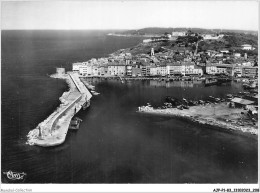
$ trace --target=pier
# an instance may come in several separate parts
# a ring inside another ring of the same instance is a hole
[[[84,85],[79,78],[78,74],[71,72],[67,72],[69,73],[60,75],[55,78],[61,78],[66,79],[71,89],[67,92],[64,92],[60,99],[61,103],[59,107],[45,120],[38,125],[36,129],[32,130],[28,135],[28,143],[32,145],[36,145],[46,147],[51,146],[55,146],[64,143],[69,128],[70,122],[74,115],[82,108],[84,109],[90,105],[90,100],[92,95],[89,91]]]

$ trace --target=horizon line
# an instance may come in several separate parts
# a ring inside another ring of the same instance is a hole
[[[60,30],[67,31],[78,31],[82,30],[86,31],[87,30],[92,31],[90,30],[100,31],[115,30],[120,31],[124,30],[127,31],[134,30],[138,30],[150,28],[163,28],[167,29],[171,28],[174,29],[179,28],[192,29],[196,29],[213,30],[226,30],[243,31],[252,31],[257,32],[260,30],[256,29],[237,29],[219,28],[212,28],[194,27],[144,27],[142,28],[138,28],[120,29],[68,29],[64,28],[58,29],[1,29],[1,31],[14,30],[12,31],[25,30],[33,30],[37,31],[44,30],[56,31]]]

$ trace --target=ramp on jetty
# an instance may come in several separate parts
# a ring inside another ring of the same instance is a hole
[[[29,132],[28,137],[28,144],[33,145],[44,146],[42,147],[55,146],[64,143],[69,128],[70,122],[73,116],[84,106],[89,106],[92,95],[79,78],[78,74],[70,72],[56,78],[61,78],[65,79],[69,85],[70,89],[68,92],[64,92],[60,99],[61,103],[59,107],[45,120],[38,125],[37,128]]]

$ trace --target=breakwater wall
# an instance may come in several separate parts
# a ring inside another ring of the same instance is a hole
[[[51,125],[51,130],[55,129],[55,126],[59,119],[71,109],[75,104],[75,103],[79,102],[82,98],[82,95],[81,95],[78,97],[73,101],[64,109],[55,116],[53,120],[54,120],[52,124]]]
[[[83,106],[87,102],[88,104],[92,95],[80,80],[77,74],[69,73],[65,74],[57,74],[51,77],[57,78],[66,79],[70,87],[69,91],[64,93],[60,99],[61,103],[59,107],[46,119],[37,126],[34,130],[30,131],[28,135],[27,134],[28,139],[27,143],[31,145],[36,145],[46,147],[51,146],[55,146],[64,143],[69,128],[70,122],[72,118]]]

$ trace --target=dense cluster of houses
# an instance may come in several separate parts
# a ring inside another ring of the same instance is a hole
[[[127,58],[132,54],[126,53],[125,55],[121,54],[121,58],[116,59],[113,57],[97,59],[92,59],[86,62],[81,62],[73,63],[72,68],[73,71],[78,73],[84,76],[130,76],[134,77],[141,76],[147,77],[154,76],[163,76],[184,75],[203,75],[202,67],[197,66],[194,62],[171,62],[165,61],[161,63],[155,56],[151,57],[154,60],[150,60],[149,54],[148,57],[144,57],[145,54],[141,57],[137,59],[131,59]]]
[[[242,59],[237,58],[236,63],[232,64],[226,64],[222,61],[208,60],[205,65],[197,61],[191,61],[191,57],[187,53],[182,61],[177,61],[170,59],[171,55],[169,54],[161,54],[159,53],[152,56],[145,54],[140,54],[136,56],[132,57],[131,53],[126,53],[115,56],[111,56],[107,58],[93,59],[86,62],[81,62],[73,63],[72,70],[84,76],[133,76],[131,77],[144,76],[146,77],[151,76],[170,76],[181,75],[185,76],[190,75],[197,75],[201,76],[205,73],[210,75],[225,74],[230,76],[245,77],[257,77],[258,69],[254,64],[254,62]],[[238,56],[238,54],[233,54]]]
[[[229,76],[242,77],[257,77],[258,72],[258,68],[256,67],[250,66],[246,66],[239,64],[207,64],[206,67],[206,73],[211,75],[224,74]]]
[[[81,63],[73,63],[73,72],[79,72],[82,76],[131,76],[135,77],[140,76],[158,76],[189,75],[203,75],[203,71],[201,67],[196,66],[193,62],[182,62],[168,63],[160,65],[151,64],[146,62],[137,63],[133,64],[132,62],[128,64],[108,62],[107,64],[101,65],[93,64],[86,62]]]
[[[84,76],[130,76],[135,77],[140,76],[145,77],[168,76],[174,76],[181,75],[183,76],[196,75],[200,76],[204,74],[214,75],[221,74],[225,74],[230,76],[245,77],[257,77],[258,69],[256,65],[257,62],[255,57],[249,56],[236,52],[230,53],[230,51],[225,49],[213,50],[209,50],[197,52],[198,43],[192,43],[197,46],[195,51],[191,49],[192,44],[185,46],[184,43],[178,43],[169,49],[162,46],[155,54],[154,48],[151,48],[151,52],[146,54],[144,53],[133,55],[129,52],[125,50],[120,50],[120,52],[116,54],[112,54],[106,58],[92,59],[86,62],[78,62],[73,64],[73,70]],[[171,37],[180,36],[187,36],[186,32],[172,32]],[[241,46],[241,50],[245,49],[249,50],[254,48],[251,46],[246,44]],[[208,34],[203,37],[206,38],[221,38],[223,35],[213,36]]]

